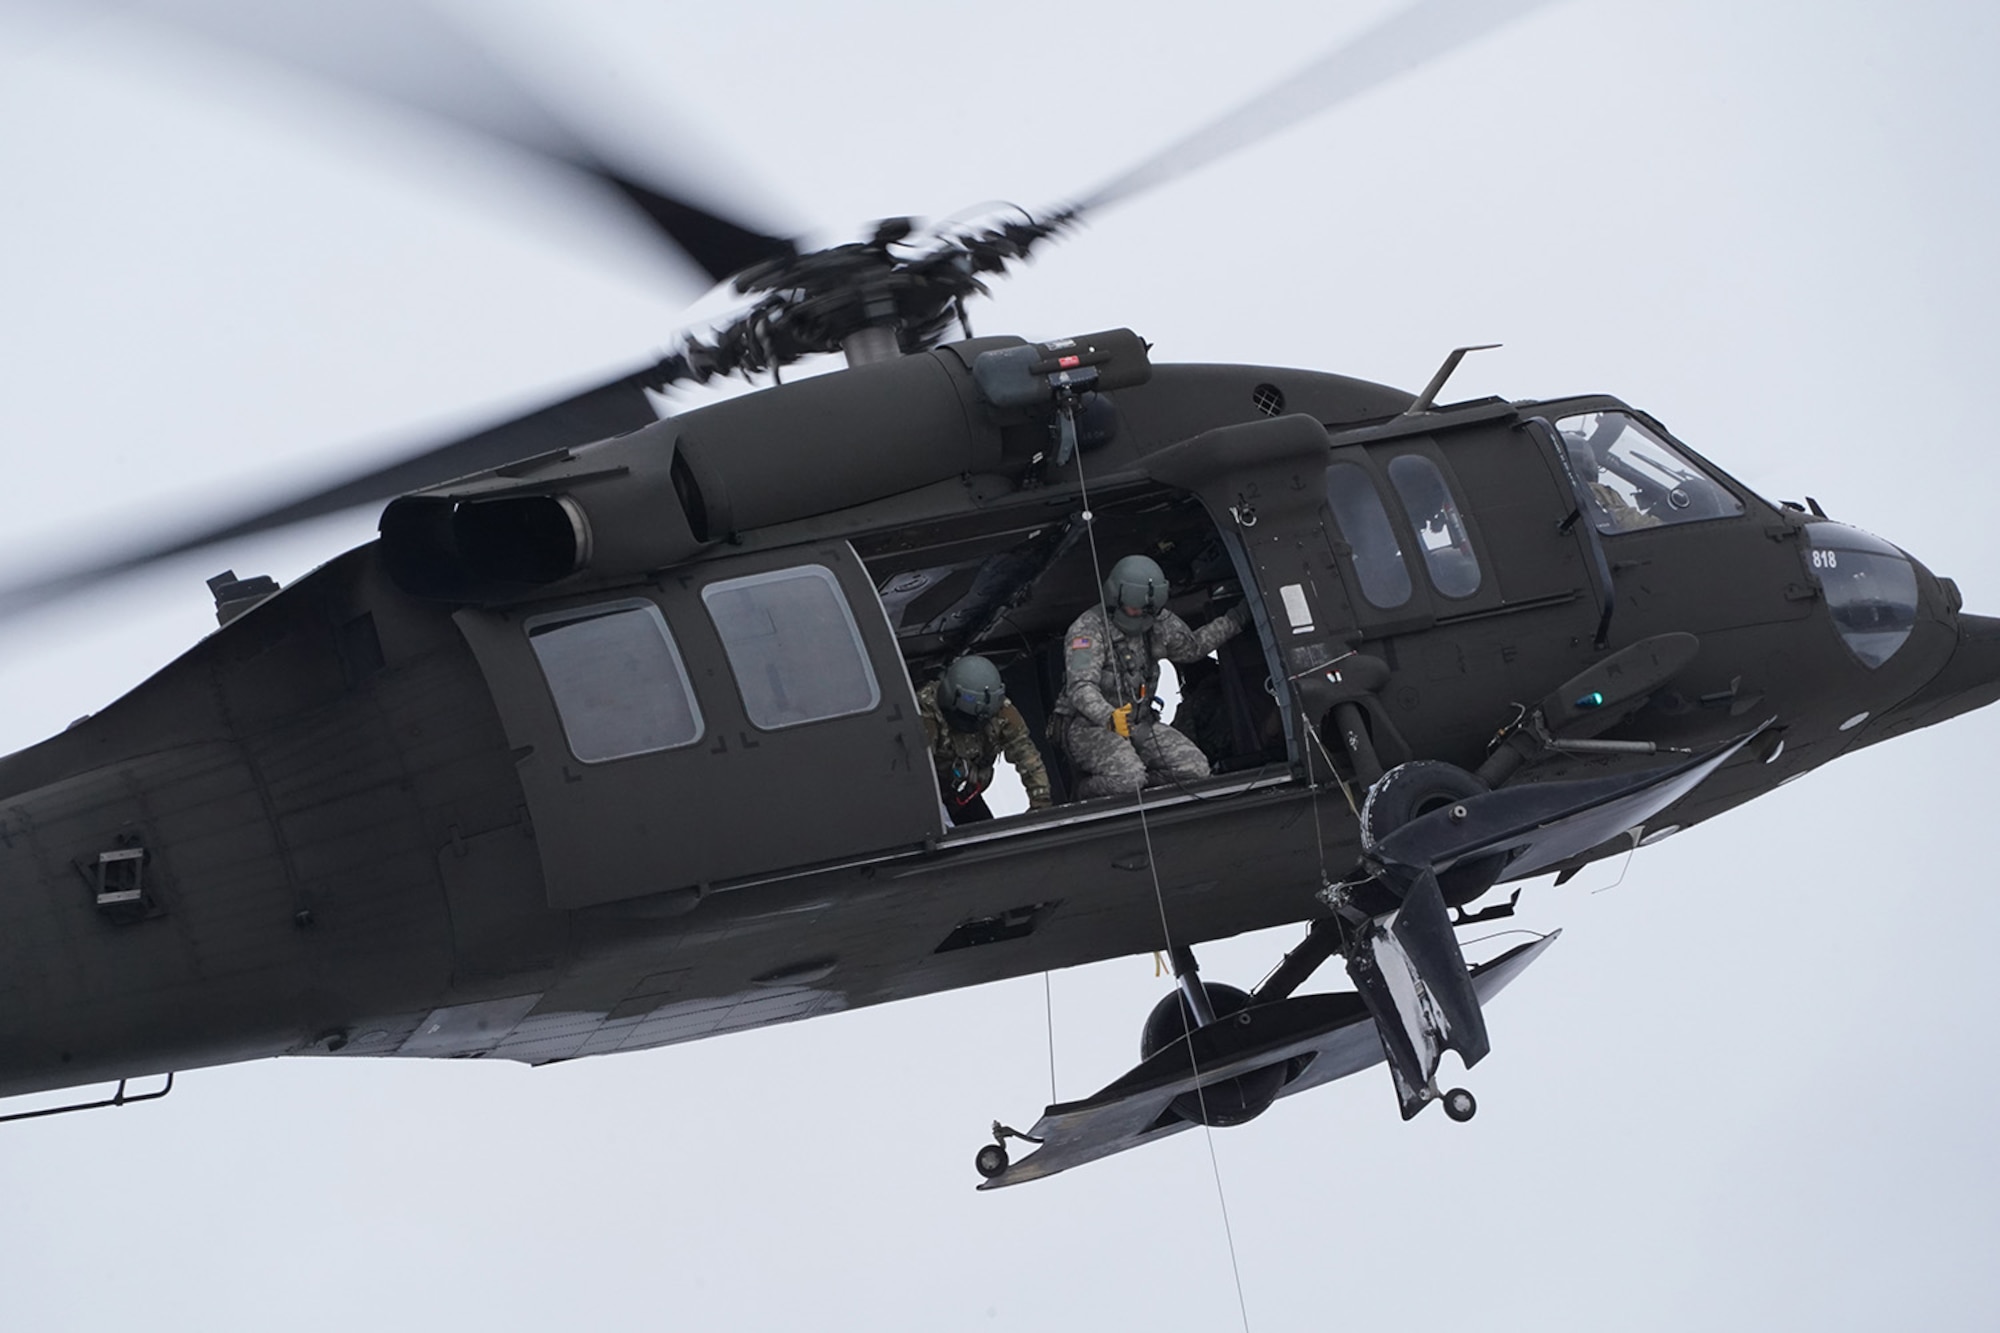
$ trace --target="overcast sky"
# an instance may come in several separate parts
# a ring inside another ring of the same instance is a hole
[[[2000,716],[1990,712],[1841,761],[1741,811],[1525,900],[1525,924],[1566,934],[1489,1012],[1494,1054],[1469,1076],[1479,1118],[1401,1123],[1382,1070],[1283,1103],[1246,1128],[1177,1139],[1023,1188],[976,1195],[970,1158],[991,1119],[1032,1122],[1050,1093],[1042,978],[697,1044],[537,1070],[486,1062],[287,1061],[192,1073],[162,1104],[0,1127],[0,1305],[9,1328],[383,1328],[1231,1328],[1241,1322],[1216,1189],[1220,1173],[1252,1328],[1371,1327],[1413,1319],[1485,1328],[1991,1328],[2000,1215],[1989,953],[2000,910],[1988,845]],[[1045,337],[1128,324],[1154,342],[1156,359],[1288,363],[1417,387],[1454,344],[1501,341],[1459,371],[1456,396],[1617,392],[1769,497],[1812,497],[1959,581],[1970,609],[2000,614],[1990,393],[2000,281],[1995,18],[1982,4],[1564,2],[1321,120],[1107,214],[974,311],[979,330]],[[644,357],[669,341],[698,285],[508,157],[126,22],[29,23],[0,4],[0,435],[7,463],[0,568],[13,570],[315,475]],[[670,163],[691,133],[708,147],[704,175],[791,229],[1076,195],[1394,5],[758,6],[758,14],[636,3],[477,5],[476,28],[571,113]],[[0,630],[0,750],[31,743],[122,693],[213,626],[204,578],[225,566],[288,580],[373,533],[370,513],[178,564]],[[1133,1062],[1141,1018],[1168,984],[1142,956],[1051,978],[1057,1092],[1081,1097]],[[1204,949],[1207,976],[1249,985],[1296,939],[1293,931]]]

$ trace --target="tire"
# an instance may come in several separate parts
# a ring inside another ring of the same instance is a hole
[[[1444,1093],[1441,1099],[1446,1115],[1454,1121],[1462,1123],[1471,1120],[1476,1113],[1477,1105],[1476,1100],[1468,1090],[1463,1088],[1455,1088]]]
[[[1010,1163],[1009,1155],[1003,1145],[989,1144],[980,1148],[975,1157],[975,1170],[984,1179],[994,1179],[1005,1171]]]
[[[1359,819],[1363,851],[1372,853],[1381,841],[1414,820],[1443,807],[1459,805],[1491,790],[1474,774],[1443,761],[1425,760],[1405,763],[1393,769],[1370,788]],[[1439,875],[1439,886],[1448,907],[1463,906],[1488,890],[1505,870],[1509,854],[1502,852],[1460,862]]]
[[[1407,762],[1389,771],[1369,789],[1361,812],[1360,823],[1363,848],[1370,851],[1383,839],[1418,817],[1444,806],[1453,805],[1484,793],[1489,789],[1478,777],[1456,766],[1435,759]]]
[[[1169,1111],[1186,1122],[1217,1127],[1233,1126],[1254,1119],[1270,1106],[1288,1079],[1289,1063],[1281,1063],[1229,1078],[1207,1082],[1197,1091],[1185,1092],[1171,1101]],[[1147,1018],[1142,1035],[1141,1056],[1146,1059],[1185,1037],[1195,1024],[1179,989],[1159,1001]],[[1234,986],[1203,982],[1203,986],[1218,1024],[1250,1008],[1251,996]]]

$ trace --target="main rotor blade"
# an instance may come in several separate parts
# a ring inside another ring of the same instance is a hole
[[[0,590],[0,619],[11,617],[144,566],[205,547],[389,499],[422,488],[540,454],[628,432],[659,419],[644,389],[658,377],[657,365],[602,383],[530,412],[260,510],[155,541],[85,565]]]
[[[556,113],[466,32],[419,0],[64,0],[65,18],[78,9],[131,13],[356,94],[418,112],[551,163],[636,207],[656,230],[718,283],[754,263],[792,254],[794,244],[727,215],[698,189],[641,179]],[[52,5],[55,0],[0,0],[0,5]]]
[[[1301,71],[1089,192],[1072,206],[1079,212],[1098,209],[1153,188],[1274,135],[1299,122],[1430,63],[1542,7],[1550,0],[1421,0],[1322,56]]]

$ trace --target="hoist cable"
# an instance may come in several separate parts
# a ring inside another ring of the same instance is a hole
[[[1358,824],[1360,820],[1361,812],[1347,783],[1340,775],[1338,769],[1320,737],[1316,728],[1307,728],[1308,734],[1326,759],[1333,774],[1334,780],[1340,788],[1347,803]]]
[[[1320,807],[1320,785],[1317,780],[1312,757],[1312,749],[1309,745],[1305,751],[1310,807],[1312,813],[1319,877],[1322,887],[1328,882],[1326,857]],[[1311,727],[1302,706],[1300,713],[1302,728],[1309,735],[1315,735],[1315,729]]]
[[[1193,1043],[1193,1022],[1190,1004],[1178,992],[1176,1007],[1182,1018],[1184,1037],[1187,1043],[1189,1065],[1195,1079],[1195,1091],[1211,1167],[1243,1329],[1249,1333],[1247,1305],[1226,1197],[1207,1107],[1205,1090]],[[1146,859],[1154,890],[1162,931],[1170,958],[1176,957],[1151,837],[1142,786],[1135,786],[1135,794],[1146,851]],[[1197,974],[1193,984],[1203,985]]]
[[[1192,1039],[1193,1031],[1189,1005],[1177,990],[1177,1008],[1182,1018],[1184,1035],[1213,1176],[1242,1327],[1249,1333],[1247,1306],[1227,1203],[1207,1110],[1205,1093]],[[1143,792],[1145,778],[1143,772],[1134,788],[1148,868],[1154,892],[1163,937],[1171,958],[1175,950],[1151,838]],[[1085,524],[1085,533],[1101,598],[1104,581],[1096,534],[1095,514],[1090,504],[1081,447],[1076,452],[1076,471]],[[1119,679],[1123,696],[1131,695],[1131,686],[1115,644],[1105,643]],[[1108,608],[1103,615],[1108,632],[1114,630]],[[1202,984],[1197,976],[1193,984]]]
[[[1051,1092],[1049,1105],[1054,1106],[1058,1101],[1057,1093],[1056,1060],[1054,1048],[1052,991],[1051,973],[1044,970],[1045,996],[1045,1010],[1047,1029],[1047,1043]]]

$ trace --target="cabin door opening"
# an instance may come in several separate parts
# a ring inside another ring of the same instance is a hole
[[[856,545],[888,617],[913,689],[935,680],[949,662],[970,652],[992,659],[1042,752],[1059,809],[1073,797],[1073,778],[1061,749],[1049,742],[1049,720],[1064,687],[1067,633],[1078,616],[1101,600],[1101,577],[1124,555],[1143,554],[1160,563],[1173,591],[1170,609],[1196,628],[1259,592],[1244,585],[1238,557],[1196,497],[1152,482],[1092,493],[1094,522],[1086,528],[1075,496],[1055,496],[857,538]],[[1227,641],[1208,659],[1162,670],[1163,698],[1172,679],[1173,707],[1164,717],[1208,755],[1214,775],[1238,775],[1288,764],[1287,739],[1264,646],[1254,628]],[[1011,816],[1025,807],[1000,765],[993,814]]]

